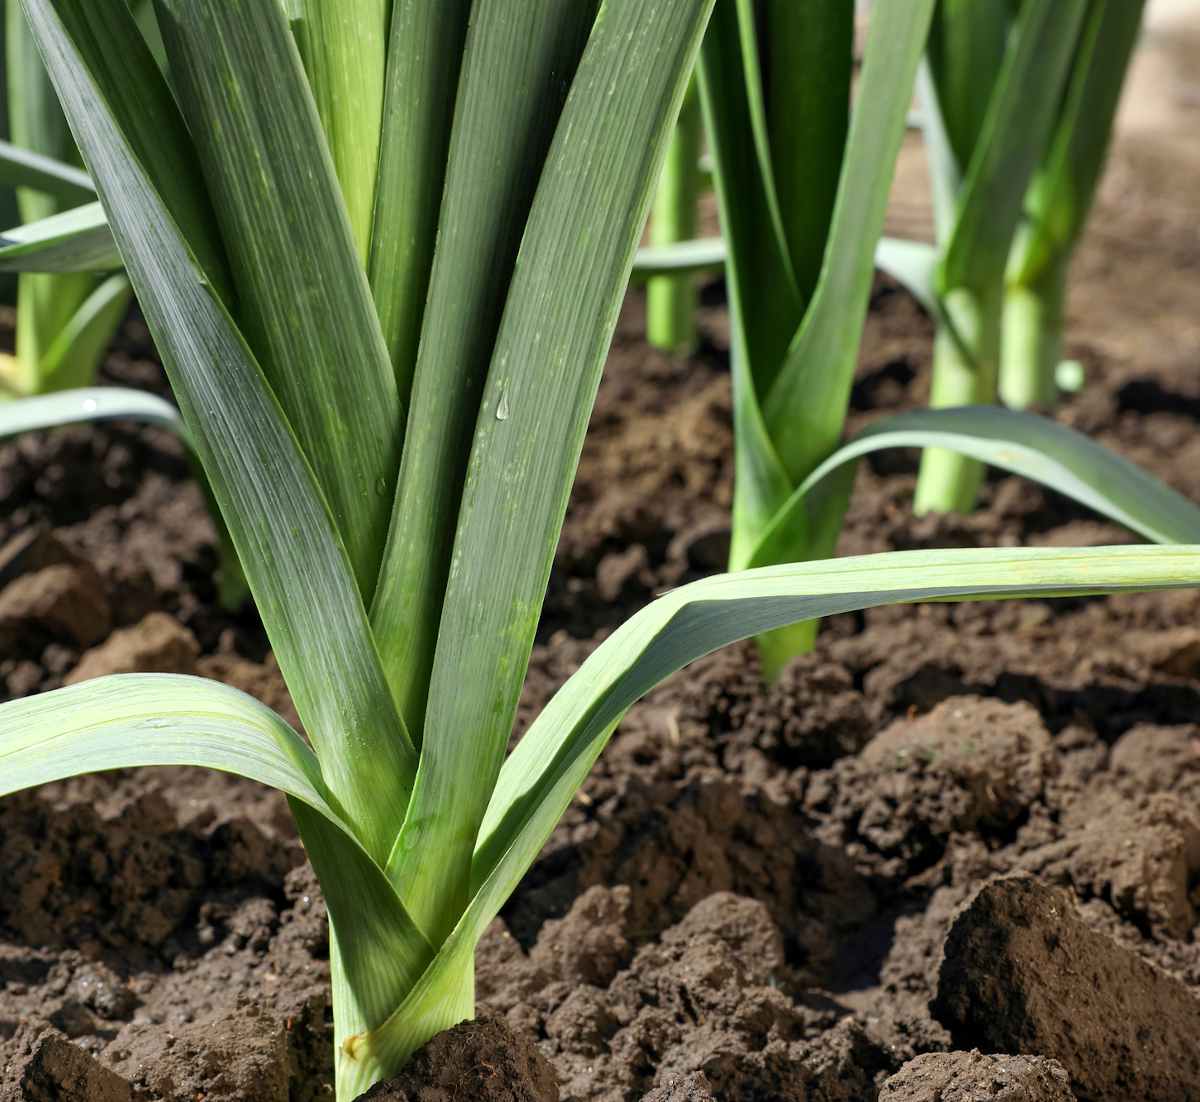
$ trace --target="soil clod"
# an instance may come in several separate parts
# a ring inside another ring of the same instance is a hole
[[[1039,1057],[988,1055],[972,1052],[931,1053],[916,1057],[883,1084],[877,1102],[1075,1102],[1066,1071],[1054,1061]]]
[[[531,1040],[516,1033],[502,1019],[482,1018],[440,1033],[414,1055],[409,1065],[399,1076],[378,1085],[361,1097],[360,1102],[454,1102],[467,1099],[477,1102],[559,1102],[559,1092],[553,1069]]]
[[[1179,1102],[1200,1097],[1200,1002],[1180,983],[1084,923],[1068,893],[1025,875],[997,879],[983,886],[956,917],[947,936],[933,1011],[961,1047],[975,1046],[992,1052],[1035,1053],[1056,1059],[1067,1069],[1078,1096],[1091,1102],[1122,1102],[1135,1098]]]

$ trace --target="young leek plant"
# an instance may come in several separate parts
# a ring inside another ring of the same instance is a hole
[[[109,345],[127,311],[131,298],[129,282],[121,272],[26,272],[18,276],[16,346],[14,355],[0,355],[0,397],[12,399],[89,386]],[[5,30],[8,131],[12,142],[21,149],[67,164],[78,163],[78,153],[17,0],[5,0]],[[95,201],[84,173],[58,174],[49,190],[23,186],[16,191],[20,218],[28,224],[58,215],[82,201]]]
[[[1049,149],[1038,169],[1025,200],[1024,217],[1008,260],[1004,304],[999,387],[1001,399],[1012,408],[1051,407],[1058,398],[1057,374],[1062,357],[1065,293],[1071,256],[1090,211],[1105,162],[1122,87],[1140,28],[1144,0],[1090,0],[1074,57],[1069,81]]]
[[[218,683],[171,675],[109,677],[0,706],[0,792],[92,771],[157,764],[209,766],[247,776],[285,791],[329,906],[337,1097],[348,1101],[397,1068],[434,1033],[472,1014],[475,943],[536,857],[627,708],[664,677],[718,646],[819,616],[903,601],[1100,593],[1200,585],[1200,546],[907,553],[758,569],[701,581],[660,598],[612,633],[556,695],[510,755],[506,748],[589,412],[656,177],[713,0],[427,0],[384,10],[355,0],[356,19],[323,19],[323,2],[260,0],[156,0],[169,75],[134,41],[124,0],[22,0],[238,552],[308,738],[259,703]],[[346,196],[371,181],[348,168],[363,119],[331,110],[360,75],[359,95],[381,86],[362,60],[373,56],[384,69],[373,206]],[[352,212],[372,210],[365,254]]]
[[[870,24],[858,97],[847,140],[851,37],[847,5],[834,2],[801,6],[718,0],[700,68],[722,214],[723,239],[651,245],[637,253],[635,275],[668,275],[725,264],[731,304],[736,470],[730,569],[825,558],[834,553],[857,455],[888,446],[934,446],[960,464],[990,464],[1042,482],[1129,526],[1148,538],[1189,542],[1200,536],[1199,515],[1190,503],[1068,429],[993,407],[938,410],[882,420],[860,438],[839,448],[870,284],[870,260],[906,285],[937,316],[936,251],[918,243],[880,237],[890,172],[907,118],[907,95],[931,18],[929,6],[902,2],[879,7]],[[1004,62],[1009,9],[984,5],[970,12],[943,2],[929,49],[954,110],[956,131],[968,137],[982,128],[996,76]],[[758,639],[764,674],[769,680],[816,638],[812,621]],[[1139,487],[1180,520],[1173,526],[1136,523],[1115,487]],[[957,188],[944,193],[938,207],[949,226]],[[1093,473],[1117,469],[1108,498]],[[951,83],[975,77],[971,57],[987,77],[974,88]],[[820,63],[800,64],[809,48]]]
[[[930,402],[934,408],[990,403],[997,397],[1006,268],[1030,181],[1050,139],[1089,0],[1022,0],[1014,15],[1010,0],[940,0],[931,30],[922,93],[926,140],[930,156],[938,255],[934,278],[938,315]],[[929,448],[923,456],[915,500],[917,512],[969,511],[975,505],[983,467],[959,454]]]
[[[836,0],[794,4],[770,0],[719,0],[702,53],[700,81],[727,257],[736,460],[730,568],[737,571],[766,563],[758,554],[761,539],[797,487],[840,441],[873,273],[872,256],[882,229],[893,165],[904,133],[907,106],[934,0],[902,0],[873,8],[855,111],[850,114],[855,6]],[[774,677],[788,660],[811,646],[814,624],[808,622],[758,639],[765,676]],[[833,553],[828,534],[797,510],[780,561],[819,560]]]
[[[670,143],[651,212],[649,230],[651,247],[671,246],[694,239],[697,231],[698,201],[701,189],[700,159],[703,141],[702,117],[697,90],[691,84]],[[694,350],[697,341],[696,322],[698,299],[696,280],[691,271],[675,274],[662,274],[649,279],[646,285],[646,333],[649,343],[671,354],[686,355]]]

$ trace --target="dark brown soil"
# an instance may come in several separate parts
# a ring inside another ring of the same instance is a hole
[[[477,955],[482,1022],[438,1037],[378,1099],[562,1099],[566,1102],[1079,1100],[1200,1097],[1193,1064],[1200,993],[1200,595],[1177,593],[1114,599],[889,609],[829,621],[815,650],[764,690],[749,645],[702,659],[636,706]],[[0,803],[0,1099],[305,1102],[330,1096],[327,930],[320,897],[279,796],[243,781],[180,770],[152,770],[58,783]],[[167,433],[120,425],[42,434],[0,447],[0,696],[17,697],[102,673],[137,668],[197,673],[231,682],[287,713],[291,706],[255,615],[216,607],[214,536],[178,445]],[[640,301],[629,300],[591,427],[521,710],[524,725],[601,638],[664,587],[721,569],[727,548],[731,453],[723,290],[706,287],[701,354],[677,363],[640,343]],[[1128,128],[1078,267],[1070,349],[1088,368],[1088,387],[1059,414],[1200,501],[1200,233],[1194,189],[1164,187],[1160,165],[1191,168],[1149,124]],[[915,455],[901,452],[863,466],[841,553],[913,547],[1097,543],[1131,538],[1052,494],[1006,477],[988,481],[981,510],[968,518],[911,518]],[[853,423],[925,401],[930,325],[904,293],[880,280],[853,397]],[[161,389],[145,330],[132,321],[106,370],[111,379]]]

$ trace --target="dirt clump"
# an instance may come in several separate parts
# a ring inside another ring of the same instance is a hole
[[[481,1018],[440,1033],[415,1054],[401,1075],[377,1085],[361,1097],[361,1102],[454,1102],[462,1098],[484,1102],[559,1102],[560,1096],[553,1069],[530,1040],[514,1032],[504,1021],[493,1018]]]
[[[1065,1070],[1054,1061],[1039,1057],[989,1055],[973,1052],[932,1053],[916,1057],[883,1083],[877,1102],[1076,1102]]]
[[[8,1060],[0,1069],[0,1102],[134,1102],[131,1084],[57,1032],[26,1029],[6,1046]]]
[[[102,644],[85,652],[79,663],[64,680],[64,684],[73,684],[106,675],[125,673],[192,673],[201,649],[192,633],[171,616],[158,611],[150,613],[135,625],[113,632]]]
[[[1200,1001],[1179,982],[1085,925],[1068,894],[1025,875],[997,879],[982,887],[956,918],[946,939],[933,1012],[950,1031],[957,1045],[995,1052],[1035,1053],[1057,1059],[1066,1069],[1079,1097],[1097,1102],[1147,1098],[1170,1102],[1200,1097]]]

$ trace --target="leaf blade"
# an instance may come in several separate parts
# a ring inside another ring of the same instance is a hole
[[[63,391],[0,403],[0,438],[69,424],[126,419],[167,428],[186,436],[183,424],[175,407],[155,395],[133,389],[113,387],[89,387]]]
[[[941,292],[964,287],[984,297],[1002,280],[1012,240],[1021,213],[1028,183],[1049,139],[1076,40],[1088,0],[1031,0],[1022,4],[1015,26],[1015,37],[1003,65],[958,200],[957,214],[940,269]]]
[[[438,638],[420,766],[413,802],[395,850],[414,889],[404,900],[436,944],[461,914],[476,830],[508,738],[586,425],[655,179],[711,6],[711,0],[608,0],[597,19],[565,106],[527,224],[481,404]]]
[[[772,388],[763,402],[764,418],[783,464],[794,486],[835,446],[841,435],[873,276],[872,260],[882,233],[891,179],[906,127],[908,95],[913,86],[933,8],[932,0],[877,5],[873,10],[860,88],[852,118],[836,205],[817,291]]]
[[[346,208],[356,251],[365,268],[369,251],[374,209],[384,102],[384,89],[387,55],[389,0],[302,0],[299,41],[309,82],[326,137]]]
[[[416,736],[420,737],[471,440],[517,252],[556,122],[595,12],[594,0],[564,4],[559,0],[517,0],[478,8],[467,38],[434,258],[417,355],[408,441],[393,505],[391,529],[372,622],[400,709]]]
[[[122,262],[100,203],[93,202],[0,233],[0,271],[27,272],[105,272],[120,268]]]
[[[235,774],[287,793],[334,921],[343,934],[335,942],[340,966],[353,981],[344,984],[338,1014],[352,1023],[351,1033],[380,1024],[421,974],[434,955],[382,873],[359,846],[324,783],[314,753],[280,716],[253,698],[219,682],[181,675],[133,674],[106,677],[0,705],[0,795],[87,773],[146,766],[193,766]]]
[[[787,529],[791,512],[804,508],[809,496],[822,493],[824,483],[838,474],[839,469],[876,450],[895,447],[940,447],[1032,480],[1059,492],[1155,542],[1181,544],[1200,543],[1200,507],[1130,462],[1070,428],[1031,413],[988,406],[915,411],[878,420],[822,463],[800,486],[752,556],[751,566],[783,561],[788,541],[780,538]]]
[[[394,0],[388,49],[375,211],[368,269],[382,331],[395,370],[400,400],[409,403],[433,257],[464,43],[471,6],[470,0]]]
[[[669,674],[717,647],[795,622],[870,607],[921,600],[957,600],[1122,592],[1142,588],[1178,588],[1200,586],[1200,546],[1132,547],[1078,549],[984,549],[897,552],[765,568],[713,577],[686,586],[648,605],[601,643],[545,709],[507,760],[480,835],[474,880],[479,886],[505,872],[477,893],[459,938],[479,934],[535,857],[620,717],[637,698]],[[540,826],[527,836],[511,822],[531,814]],[[552,809],[544,808],[551,790],[556,792]]]
[[[85,203],[94,198],[95,192],[90,179],[85,171],[58,160],[15,145],[6,141],[0,141],[0,184],[41,192],[62,202],[71,203]]]
[[[171,674],[128,674],[105,677],[0,705],[0,795],[89,772],[153,765],[189,765],[234,773],[284,791],[336,822],[341,818],[329,800],[316,758],[306,744],[276,713],[244,693],[215,681]]]
[[[328,150],[293,37],[278,4],[250,0],[158,0],[159,20],[170,58],[173,83],[194,136],[234,272],[241,325],[321,485],[365,601],[370,602],[385,542],[391,492],[399,466],[403,424],[395,380]]]

